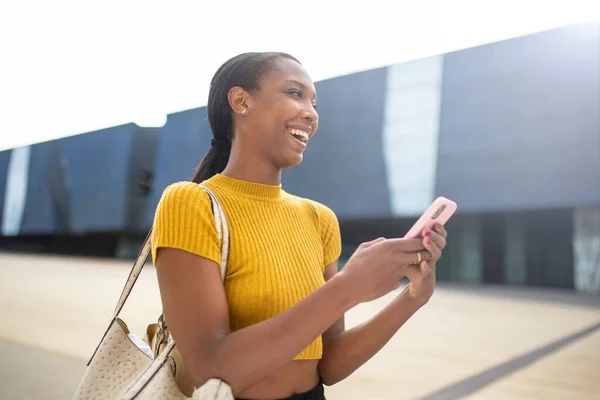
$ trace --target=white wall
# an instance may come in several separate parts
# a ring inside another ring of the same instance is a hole
[[[574,275],[575,289],[578,291],[600,294],[600,208],[583,208],[574,210],[574,234],[573,238],[574,254]]]
[[[393,214],[399,216],[414,216],[423,212],[433,199],[435,187],[435,177],[438,143],[442,77],[443,56],[435,56],[411,62],[395,65],[388,68],[388,77],[386,99],[386,109],[383,134],[384,152]]]
[[[2,235],[7,236],[15,236],[19,234],[26,201],[29,171],[31,149],[30,145],[12,150],[8,166],[5,194],[2,224]]]

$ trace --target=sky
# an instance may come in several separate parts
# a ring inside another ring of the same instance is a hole
[[[282,51],[290,53],[301,61],[315,81],[359,71],[420,58],[577,23],[600,20],[600,2],[591,0],[425,0],[391,1],[371,0],[352,7],[352,1],[304,0],[300,2],[249,0],[210,1],[194,0],[105,0],[101,2],[86,0],[1,0],[0,5],[0,150],[17,147],[131,122],[144,126],[163,126],[169,113],[200,107],[206,104],[210,79],[218,67],[230,57],[245,51]]]

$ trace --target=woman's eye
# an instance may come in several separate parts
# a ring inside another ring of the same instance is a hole
[[[302,92],[301,92],[297,90],[294,90],[289,93],[291,94],[298,97],[302,97]]]

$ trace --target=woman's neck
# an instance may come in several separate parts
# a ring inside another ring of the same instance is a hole
[[[225,169],[223,170],[222,175],[232,178],[245,181],[269,185],[281,185],[281,169],[275,167],[264,159],[254,159],[237,155],[232,152],[230,159]]]

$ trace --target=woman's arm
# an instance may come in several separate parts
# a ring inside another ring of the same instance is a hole
[[[379,313],[364,323],[346,331],[343,317],[325,332],[323,336],[324,355],[319,364],[319,373],[321,378],[326,385],[332,385],[344,379],[379,352],[383,347],[414,313],[428,301],[433,292],[435,285],[435,266],[441,255],[441,250],[445,247],[447,234],[442,226],[434,228],[438,233],[427,230],[423,232],[425,237],[423,241],[425,247],[432,256],[430,262],[423,262],[419,267],[415,266],[409,270],[407,275],[411,282],[411,286],[407,288]],[[338,268],[337,261],[326,268],[325,273],[325,280],[335,279]]]
[[[379,352],[384,346],[411,316],[425,303],[413,299],[405,289],[397,298],[371,319],[349,330],[345,330],[343,317],[337,321],[323,336],[324,355],[319,364],[319,374],[324,384],[330,386],[343,380]],[[333,266],[327,267],[326,274],[327,279],[333,279],[337,271],[337,261],[334,269]]]
[[[375,299],[387,293],[398,286],[396,282],[406,273],[406,267],[416,256],[415,252],[424,248],[419,240],[400,241],[391,239],[374,245],[368,244],[362,245],[349,261],[343,272],[334,277],[294,306],[277,316],[229,334],[228,307],[218,265],[213,261],[175,248],[159,248],[156,265],[165,318],[195,385],[199,386],[211,378],[219,378],[227,382],[236,394],[269,375],[291,360],[318,337],[346,311],[361,302]]]
[[[157,265],[158,277],[166,320],[196,387],[213,378],[223,379],[232,387],[234,393],[239,392],[273,372],[285,363],[291,360],[320,335],[345,311],[355,305],[342,279],[333,279],[285,312],[275,317],[230,334],[228,330],[229,323],[227,303],[218,265],[212,261],[177,249],[160,249]]]

